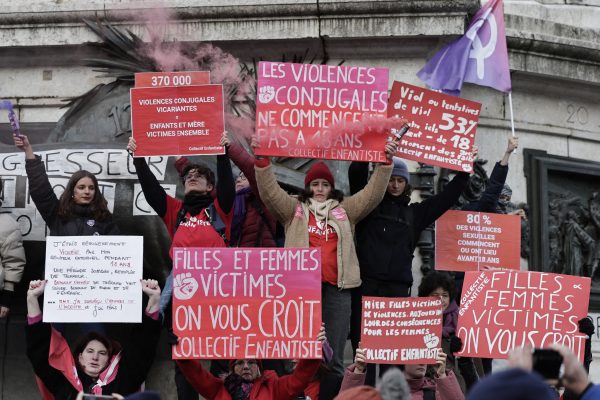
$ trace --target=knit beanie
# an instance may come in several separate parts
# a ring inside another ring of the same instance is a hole
[[[404,375],[398,368],[390,368],[383,375],[378,385],[379,392],[383,400],[410,400],[410,391]]]
[[[324,162],[320,161],[313,164],[307,172],[305,178],[305,187],[308,187],[313,180],[319,179],[323,179],[330,183],[333,189],[335,187],[335,183],[334,178],[328,166]]]
[[[397,157],[393,157],[393,167],[392,176],[398,176],[403,177],[406,181],[408,184],[410,180],[410,175],[406,164],[401,159]]]
[[[507,370],[492,374],[478,382],[472,389],[466,400],[552,400],[556,398],[551,389],[542,379],[538,374],[529,372],[519,368],[512,368]]]
[[[504,184],[503,188],[500,195],[503,196],[511,197],[512,195],[512,190],[508,184]]]
[[[359,386],[349,389],[345,390],[341,392],[336,396],[334,400],[382,400],[382,398],[378,391],[374,388],[370,386],[362,385],[364,386]]]

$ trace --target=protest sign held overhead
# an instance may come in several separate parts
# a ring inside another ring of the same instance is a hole
[[[435,250],[436,270],[457,271],[477,271],[488,268],[520,269],[520,253],[521,231],[520,216],[510,215],[461,211],[451,210],[442,215],[436,222],[435,233]]]
[[[148,87],[168,87],[200,85],[210,84],[210,75],[209,71],[184,71],[180,72],[157,72],[135,73],[135,88]]]
[[[390,132],[377,128],[377,120],[385,121],[388,98],[388,69],[383,68],[284,63],[278,62],[260,62],[258,68],[258,83],[256,123],[256,132],[259,144],[255,154],[261,155],[305,158],[384,162],[386,158],[383,149]]]
[[[46,244],[45,278],[48,282],[45,288],[43,322],[142,322],[142,293],[141,284],[143,265],[143,237],[139,236],[47,236]]]
[[[460,171],[472,172],[472,165],[471,150],[475,140],[475,134],[480,113],[481,104],[401,82],[394,81],[388,107],[388,117],[397,116],[410,121],[410,129],[402,138],[399,144],[397,155],[402,158]]]
[[[392,364],[433,364],[441,349],[442,319],[443,315],[442,300],[438,297],[389,298],[364,296],[362,302],[361,346],[364,350],[368,362]]]
[[[321,342],[315,341],[321,325],[321,257],[319,248],[174,248],[173,253],[173,331],[180,339],[171,352],[174,359],[236,359],[241,358],[264,359],[321,359]]]
[[[222,85],[187,85],[188,82],[202,82],[207,77],[181,74],[169,75],[160,74],[155,76],[144,76],[138,79],[142,86],[149,83],[152,87],[137,87],[130,90],[131,102],[132,134],[138,145],[134,156],[224,154],[224,148],[219,144],[224,128],[224,119],[223,90]],[[177,84],[173,87],[166,85],[167,81],[172,85]]]
[[[468,356],[490,358],[506,358],[511,349],[527,345],[544,348],[557,343],[567,346],[581,359],[585,336],[579,333],[578,321],[587,316],[591,282],[590,278],[539,272],[493,271],[466,272],[456,332],[463,342],[462,356]]]

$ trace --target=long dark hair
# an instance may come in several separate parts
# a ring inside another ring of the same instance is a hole
[[[313,192],[309,187],[305,187],[303,191],[301,191],[298,195],[298,200],[301,202],[306,202],[309,200],[308,199],[312,198],[314,194]],[[344,199],[344,195],[342,191],[332,188],[332,189],[327,198],[336,200],[341,203]]]
[[[80,180],[87,177],[91,179],[94,185],[95,190],[94,197],[89,205],[92,217],[95,219],[100,221],[109,219],[111,216],[106,200],[100,191],[97,179],[93,174],[85,170],[81,170],[74,173],[71,177],[64,191],[59,200],[58,216],[64,221],[68,220],[73,216],[72,207],[75,204],[73,200],[74,191],[75,187]]]
[[[107,350],[109,363],[113,355],[117,354],[121,349],[121,347],[119,343],[97,332],[91,331],[93,332],[89,332],[78,339],[73,349],[73,356],[77,366],[81,368],[81,366],[79,363],[79,355],[83,353],[88,344],[92,341],[95,340],[103,344]]]

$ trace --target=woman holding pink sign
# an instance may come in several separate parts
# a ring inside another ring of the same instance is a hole
[[[270,211],[285,228],[285,247],[321,247],[322,283],[322,318],[327,330],[327,338],[333,349],[332,368],[337,375],[342,376],[344,371],[343,362],[344,347],[349,333],[351,304],[350,290],[361,285],[359,266],[354,241],[354,226],[371,212],[382,199],[392,171],[392,164],[379,164],[365,188],[351,197],[344,198],[343,193],[335,188],[335,181],[333,175],[326,164],[320,161],[313,164],[305,176],[305,189],[297,198],[290,195],[279,186],[268,158],[256,157],[256,179],[261,199]],[[386,156],[391,159],[397,148],[397,144],[389,141],[385,147]],[[258,147],[258,141],[253,137],[252,148]]]

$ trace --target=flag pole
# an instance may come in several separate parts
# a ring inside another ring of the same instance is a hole
[[[514,120],[513,114],[512,95],[512,91],[509,91],[508,94],[509,103],[510,113],[511,128],[512,132],[512,136],[515,137]]]

